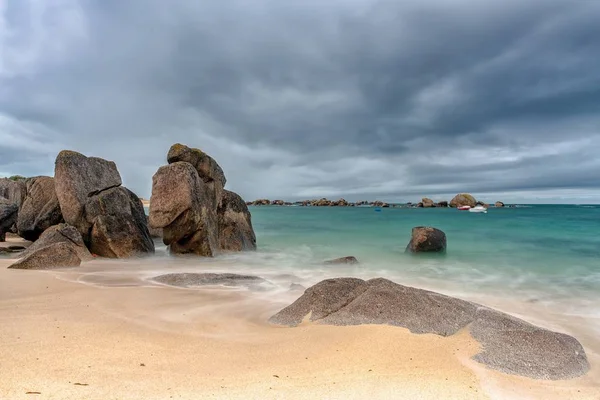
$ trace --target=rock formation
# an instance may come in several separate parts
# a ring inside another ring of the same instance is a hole
[[[46,247],[59,243],[65,243],[71,246],[81,261],[87,261],[93,258],[86,246],[78,230],[74,227],[65,223],[61,223],[50,227],[43,232],[37,241],[36,241],[24,251],[21,257],[26,257]]]
[[[26,194],[26,180],[24,179],[13,180],[8,178],[0,178],[0,198],[6,199],[10,202],[17,205],[17,207],[20,207],[25,198]]]
[[[414,227],[412,230],[411,239],[404,252],[414,253],[433,252],[441,253],[446,251],[446,236],[444,232],[436,228],[430,227]]]
[[[161,228],[163,232],[163,242],[170,247],[171,253],[182,254],[187,253],[210,257],[224,251],[255,250],[256,240],[252,228],[250,214],[245,203],[238,195],[222,188],[226,181],[221,168],[214,160],[199,149],[195,149],[179,144],[174,144],[168,152],[168,165],[160,167],[153,178],[152,193],[149,216],[149,223],[152,228]]]
[[[385,324],[407,328],[415,334],[431,333],[443,336],[452,335],[467,327],[474,339],[481,343],[482,351],[474,356],[474,360],[496,370],[532,378],[559,380],[581,376],[590,369],[584,349],[576,339],[570,336],[536,327],[524,321],[474,303],[428,291],[401,285],[382,278],[365,281],[353,278],[338,278],[323,281],[306,290],[299,299],[270,318],[270,322],[281,325],[297,326],[306,318],[321,324],[335,325]]]
[[[495,207],[499,208],[504,207],[505,207],[505,204],[503,202],[499,201],[498,201],[496,202],[495,203]]]
[[[228,251],[247,251],[256,249],[256,239],[251,220],[251,215],[243,199],[238,194],[224,189],[221,205],[217,211],[218,216],[219,238],[219,246],[221,250]]]
[[[144,210],[139,197],[121,185],[121,177],[114,162],[94,157],[87,157],[74,151],[61,151],[57,157],[55,168],[55,187],[61,211],[65,221],[76,228],[92,252],[104,257],[121,258],[154,252],[154,244],[148,232]]]
[[[10,231],[11,227],[14,225],[17,220],[18,210],[18,205],[4,198],[0,198],[0,242],[4,242],[6,233]]]
[[[443,208],[447,208],[448,206],[448,202],[446,201],[440,201],[437,205],[437,207]]]
[[[425,208],[429,208],[436,207],[436,205],[433,200],[432,200],[428,198],[423,198],[421,202],[424,209]]]
[[[186,287],[192,287],[214,285],[220,285],[232,287],[247,287],[253,289],[262,288],[273,285],[264,279],[257,276],[242,275],[229,273],[173,273],[159,276],[152,279],[155,281],[169,286]]]
[[[18,269],[49,269],[67,267],[75,267],[81,265],[81,261],[72,245],[65,242],[58,242],[42,248],[36,251],[31,253],[10,266],[7,268]]]
[[[476,203],[477,203],[475,198],[471,195],[466,193],[460,193],[462,194],[458,194],[451,200],[450,205],[450,207],[455,207],[466,206],[475,207]]]
[[[328,260],[323,263],[325,264],[357,264],[359,263],[357,259],[353,256],[348,256],[344,257],[338,258],[332,260]]]
[[[51,226],[61,223],[63,219],[58,198],[56,194],[54,179],[51,177],[41,176],[28,179],[26,185],[26,195],[18,213],[17,226],[18,234],[23,238],[30,241],[36,241],[45,230]]]

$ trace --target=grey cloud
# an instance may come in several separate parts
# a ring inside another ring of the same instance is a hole
[[[13,129],[0,125],[0,135],[15,136],[14,124],[25,123],[43,127],[48,145],[45,155],[30,160],[26,143],[17,149],[29,162],[16,164],[14,154],[0,142],[0,171],[30,173],[53,168],[46,155],[61,146],[116,160],[127,184],[142,195],[149,195],[151,175],[164,160],[169,144],[179,141],[203,148],[217,158],[227,173],[230,187],[248,197],[274,196],[292,198],[326,195],[413,200],[421,194],[445,194],[459,191],[488,192],[531,191],[566,188],[598,189],[598,183],[589,171],[600,166],[594,160],[600,141],[592,140],[586,150],[549,152],[548,145],[560,149],[581,139],[598,136],[600,128],[600,40],[600,2],[548,0],[498,2],[467,0],[388,1],[362,0],[321,2],[221,1],[64,1],[53,9],[54,4],[9,0],[0,29],[6,67],[0,70],[0,115],[13,121]],[[520,155],[512,160],[497,156],[498,149]],[[454,154],[454,166],[442,157]]]

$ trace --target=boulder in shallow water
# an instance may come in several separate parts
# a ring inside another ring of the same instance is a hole
[[[270,322],[281,325],[296,326],[307,319],[320,324],[335,325],[382,324],[404,327],[415,333],[431,333],[443,336],[451,335],[467,327],[475,340],[482,344],[482,351],[472,358],[491,368],[507,373],[538,379],[567,379],[581,376],[590,369],[583,346],[573,337],[534,326],[524,321],[477,304],[437,293],[401,285],[382,278],[365,281],[354,278],[338,278],[323,281],[306,290],[295,302],[270,318]]]
[[[199,149],[195,148],[191,148],[182,144],[177,143],[171,146],[167,156],[167,160],[169,164],[180,162],[186,162],[192,165],[196,170],[199,176],[205,183],[209,191],[214,192],[215,207],[219,205],[221,200],[226,180],[223,170],[214,159]]]
[[[404,252],[415,253],[422,253],[427,252],[442,253],[446,251],[446,236],[444,232],[436,228],[430,227],[413,227],[412,232],[411,239]]]
[[[152,228],[163,228],[163,243],[169,245],[171,253],[182,254],[192,253],[197,255],[211,257],[219,253],[219,244],[217,218],[217,212],[214,199],[215,193],[210,191],[206,185],[199,177],[197,172],[193,166],[186,162],[176,162],[159,168],[153,178],[152,193],[149,215],[149,221]]]
[[[41,176],[27,179],[27,193],[18,214],[17,226],[18,234],[23,238],[30,241],[35,241],[46,229],[63,221],[61,210],[55,188],[54,178],[45,176]]]
[[[87,261],[93,258],[91,254],[88,250],[78,230],[74,227],[64,223],[63,223],[49,227],[41,235],[20,257],[26,257],[44,248],[57,243],[66,243],[72,247],[81,261]]]
[[[172,273],[155,277],[153,280],[160,283],[171,286],[186,287],[190,287],[218,285],[234,287],[244,287],[255,288],[270,284],[265,280],[257,276],[233,274],[231,273]]]
[[[505,207],[505,204],[503,202],[499,201],[495,202],[495,207],[500,208]]]
[[[245,251],[256,250],[256,239],[251,220],[251,215],[243,199],[238,194],[224,189],[221,204],[218,210],[219,244],[220,249],[224,251]]]
[[[423,198],[421,202],[423,208],[431,208],[436,207],[436,205],[432,199],[428,198]]]
[[[324,263],[327,264],[357,264],[359,263],[357,259],[353,256],[347,256],[343,257],[330,260],[325,261]]]
[[[450,202],[450,207],[457,207],[466,206],[475,207],[475,206],[477,202],[475,198],[470,194],[466,193],[460,193],[462,194],[457,194]]]
[[[30,254],[8,267],[14,269],[32,269],[41,270],[68,267],[76,267],[81,264],[81,260],[78,256],[76,251],[73,246],[65,242],[58,242],[42,248]]]

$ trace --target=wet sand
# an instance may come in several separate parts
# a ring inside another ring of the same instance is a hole
[[[219,288],[181,289],[153,283],[130,262],[96,260],[76,269],[60,271],[26,271],[5,269],[12,261],[0,259],[0,399],[188,399],[211,398],[238,399],[384,399],[403,398],[428,399],[542,398],[547,399],[600,399],[597,364],[591,357],[592,371],[584,377],[567,381],[539,381],[505,375],[485,368],[470,359],[480,348],[466,331],[447,338],[429,334],[415,335],[402,328],[383,326],[334,327],[308,324],[295,328],[276,327],[266,323],[267,318],[301,294],[286,291],[275,297],[268,293]],[[130,268],[132,273],[117,273]]]

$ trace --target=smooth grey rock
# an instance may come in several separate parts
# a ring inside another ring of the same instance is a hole
[[[171,273],[153,278],[154,281],[167,285],[182,287],[189,287],[213,285],[219,285],[237,287],[242,287],[255,288],[269,283],[262,278],[255,276],[234,274],[230,273]]]

